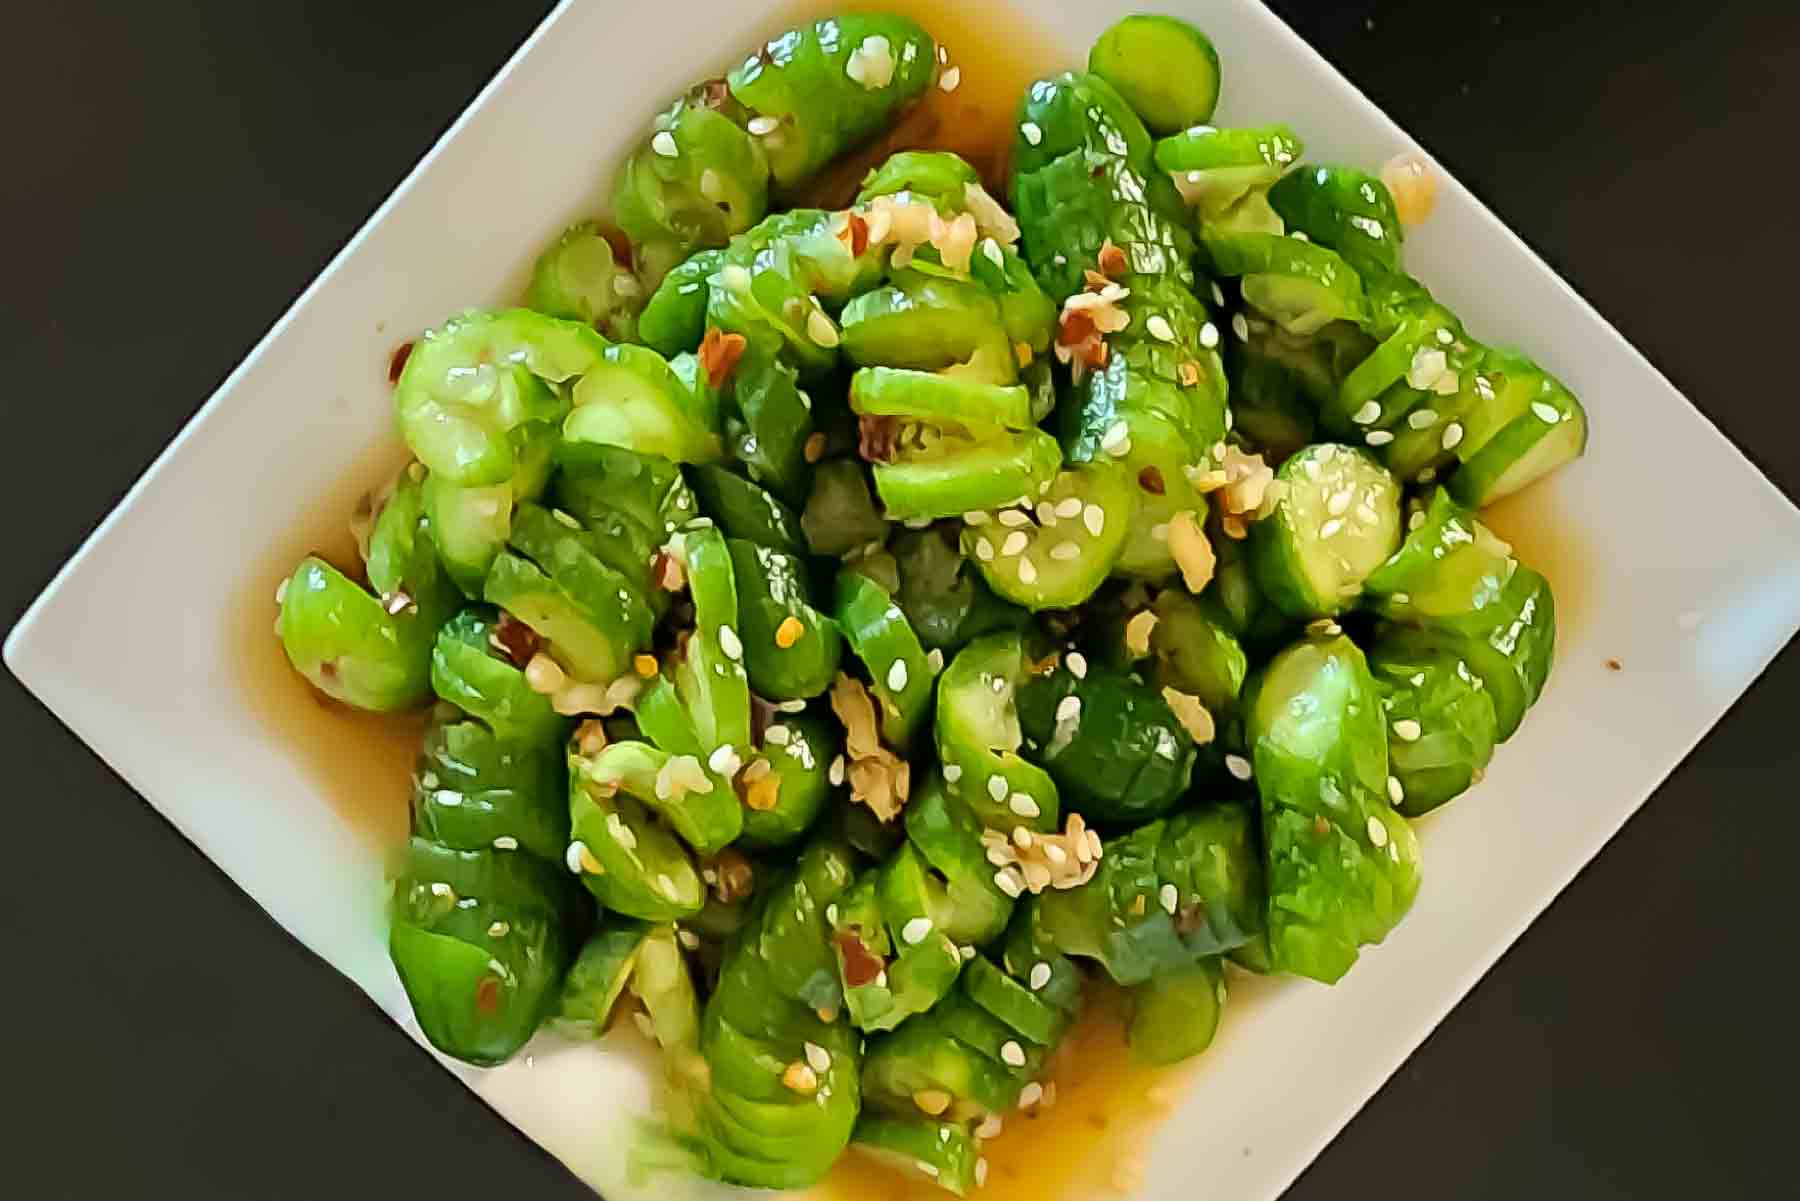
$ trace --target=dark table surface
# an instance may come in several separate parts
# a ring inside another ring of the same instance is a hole
[[[441,0],[65,0],[10,12],[1,84],[10,153],[1,172],[0,423],[12,448],[0,485],[10,559],[0,578],[0,619],[9,624],[225,375],[345,241],[547,10],[548,0],[462,5]],[[447,1078],[352,987],[285,934],[8,678],[0,686],[0,735],[8,768],[0,892],[0,1007],[7,1117],[0,1119],[0,1194],[25,1198],[585,1197],[582,1186]],[[1795,1063],[1791,997],[1765,981],[1796,945],[1791,871],[1778,834],[1792,828],[1800,768],[1800,652],[1792,648],[1294,1186],[1290,1197],[1664,1198],[1793,1196],[1785,1165]],[[1638,3],[1281,3],[1276,8],[1538,249],[1791,495],[1800,494],[1800,422],[1786,360],[1799,258],[1792,204],[1792,120],[1800,111],[1800,19],[1791,5],[1735,0],[1675,6]]]

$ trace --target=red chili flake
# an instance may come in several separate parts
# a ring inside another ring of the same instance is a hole
[[[1164,478],[1158,467],[1153,465],[1144,467],[1138,474],[1138,481],[1140,488],[1146,492],[1159,496],[1164,495],[1166,490]]]
[[[1091,269],[1084,269],[1085,290],[1093,292],[1101,292],[1113,282],[1104,273]]]
[[[391,386],[397,386],[406,365],[415,346],[415,342],[409,340],[401,344],[392,352],[388,368],[388,378]]]
[[[686,586],[685,568],[680,558],[666,550],[658,552],[652,564],[653,582],[662,590],[673,593],[682,591]]]
[[[1127,260],[1124,250],[1108,239],[1103,244],[1098,256],[1099,271],[1108,276],[1119,276],[1127,270]]]
[[[1089,347],[1086,361],[1088,366],[1095,369],[1103,368],[1109,360],[1110,351],[1106,342],[1096,338]]]
[[[885,463],[893,461],[897,455],[899,435],[901,424],[897,417],[887,416],[864,415],[859,418],[859,452],[866,461]]]
[[[602,231],[602,235],[608,243],[612,251],[615,264],[627,271],[634,270],[634,250],[629,238],[621,231],[614,228],[607,228]]]
[[[867,249],[869,242],[868,223],[862,216],[854,212],[847,212],[847,230],[850,236],[850,252],[853,257],[861,257]]]
[[[843,964],[844,983],[849,987],[861,987],[872,983],[877,980],[885,968],[884,962],[866,947],[857,931],[853,928],[837,934],[837,945]]]
[[[1058,332],[1058,343],[1065,346],[1077,346],[1096,334],[1096,327],[1090,315],[1084,309],[1074,309],[1065,312],[1062,317]]]
[[[477,986],[475,994],[475,1004],[478,1011],[485,1015],[494,1015],[500,1008],[500,983],[494,976],[484,976]]]
[[[741,334],[723,332],[715,327],[707,330],[699,350],[699,360],[706,373],[709,384],[714,389],[720,389],[735,369],[747,347],[747,339]]]
[[[1617,658],[1609,658],[1604,661],[1604,666],[1610,671],[1617,672],[1622,670],[1622,663]]]
[[[490,644],[502,652],[514,666],[523,668],[541,648],[541,640],[535,631],[503,610],[490,635]]]
[[[1330,832],[1331,828],[1330,822],[1322,815],[1316,817],[1313,826],[1315,833],[1321,836],[1325,836]]]

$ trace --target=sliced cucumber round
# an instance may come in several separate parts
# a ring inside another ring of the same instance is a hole
[[[1465,504],[1478,509],[1506,497],[1580,456],[1586,448],[1588,425],[1584,407],[1572,393],[1553,378],[1543,374],[1527,408],[1474,449],[1457,451],[1463,462],[1451,480],[1451,492]]]
[[[1361,276],[1338,254],[1313,243],[1277,233],[1249,232],[1206,237],[1205,242],[1216,269],[1222,274],[1243,277],[1240,286],[1245,301],[1295,335],[1310,335],[1337,319],[1361,323],[1368,314]]]
[[[996,595],[1032,610],[1074,607],[1089,598],[1114,567],[1131,529],[1135,507],[1132,481],[1115,463],[1093,463],[1060,472],[1043,493],[1025,497],[1027,508],[1008,508],[994,514],[980,513],[978,523],[967,525],[962,536],[963,550]]]
[[[1267,598],[1290,617],[1305,619],[1331,616],[1349,607],[1361,593],[1364,581],[1391,556],[1401,543],[1400,487],[1392,475],[1361,450],[1327,442],[1308,447],[1287,460],[1277,475],[1284,492],[1271,515],[1251,526],[1251,556],[1256,578]]]
[[[898,1170],[919,1174],[954,1195],[965,1196],[979,1186],[980,1147],[966,1125],[935,1121],[869,1117],[859,1121],[852,1139],[852,1148]]]
[[[1087,68],[1111,84],[1135,110],[1152,133],[1169,134],[1210,120],[1218,101],[1221,74],[1218,54],[1209,38],[1195,26],[1176,17],[1157,14],[1136,14],[1122,19],[1104,32],[1091,48]]]

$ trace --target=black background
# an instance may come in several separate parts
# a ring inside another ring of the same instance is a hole
[[[0,423],[8,448],[0,488],[8,564],[0,574],[0,620],[15,617],[224,376],[378,204],[549,7],[545,0],[476,5],[427,0],[63,0],[10,6],[0,43],[6,160],[0,168]],[[0,1193],[21,1198],[298,1198],[358,1196],[583,1198],[583,1188],[444,1075],[344,980],[299,947],[7,678],[0,686],[5,788],[1,794]],[[1659,793],[1307,1172],[1289,1196],[1682,1198],[1793,1196],[1788,1171],[1796,1010],[1767,974],[1795,951],[1795,903],[1786,876],[1800,773],[1800,654],[1791,647]],[[1665,6],[1638,2],[1305,4],[1283,0],[1274,6],[1538,249],[1791,495],[1800,494],[1791,325],[1800,258],[1792,205],[1793,120],[1800,112],[1800,20],[1793,5],[1751,0]],[[1671,486],[1705,491],[1671,462]],[[596,70],[629,54],[596,47]]]

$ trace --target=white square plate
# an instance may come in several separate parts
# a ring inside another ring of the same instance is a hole
[[[36,602],[5,645],[6,663],[62,719],[294,935],[352,979],[418,1037],[384,949],[381,850],[355,808],[385,810],[389,834],[403,821],[403,779],[359,775],[343,748],[359,738],[324,710],[289,703],[298,684],[245,663],[280,660],[268,631],[273,583],[309,545],[302,518],[323,500],[339,524],[354,492],[379,476],[371,457],[395,457],[383,367],[396,341],[462,307],[516,296],[534,250],[597,202],[616,157],[638,136],[655,100],[722,66],[719,48],[752,46],[780,14],[733,0],[566,0],[220,389]],[[1188,1196],[1198,1167],[1213,1196],[1248,1201],[1277,1195],[1671,770],[1800,625],[1800,515],[1671,385],[1463,188],[1446,180],[1436,216],[1409,241],[1409,263],[1485,340],[1526,346],[1586,400],[1594,429],[1590,455],[1495,518],[1556,586],[1562,623],[1557,668],[1541,703],[1475,794],[1424,824],[1426,883],[1409,920],[1336,989],[1282,981],[1238,989],[1220,1039],[1150,1150],[1145,1196]],[[1410,144],[1403,133],[1265,9],[1246,0],[1174,3],[1216,39],[1227,75],[1221,123],[1285,121],[1303,133],[1312,158],[1374,165]],[[624,1055],[539,1043],[532,1058],[489,1073],[446,1065],[516,1125],[614,1201],[650,1194],[624,1177],[625,1106],[642,1101],[642,1072]],[[1033,21],[1070,63],[1129,0],[1044,4]]]

